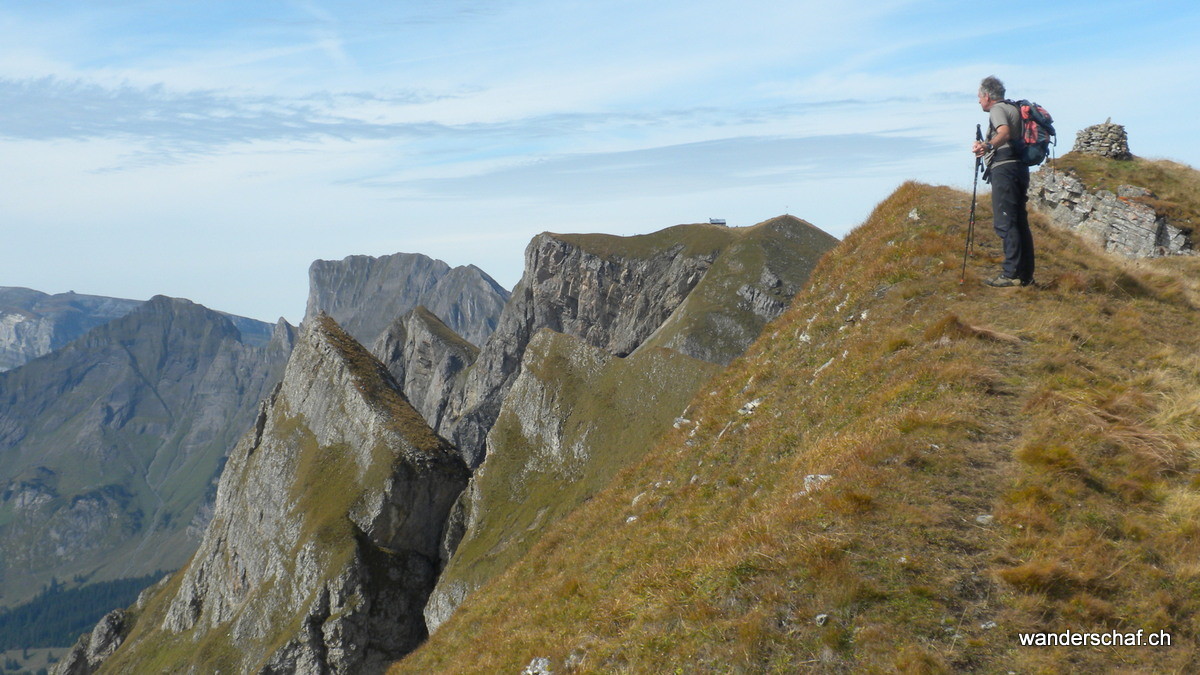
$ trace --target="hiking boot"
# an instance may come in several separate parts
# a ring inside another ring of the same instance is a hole
[[[985,284],[992,287],[1016,287],[1026,285],[1026,283],[1016,278],[1011,278],[1001,275],[996,276],[996,277],[986,280]]]

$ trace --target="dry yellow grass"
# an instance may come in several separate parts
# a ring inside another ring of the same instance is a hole
[[[992,290],[979,282],[994,272],[999,249],[982,199],[977,250],[963,284],[958,281],[970,195],[913,183],[902,186],[823,261],[793,306],[691,406],[698,430],[679,429],[597,496],[552,528],[523,560],[473,596],[421,649],[393,667],[393,672],[518,672],[535,658],[548,657],[555,672],[878,672],[1196,670],[1200,611],[1197,523],[1200,507],[1198,402],[1200,335],[1195,304],[1196,259],[1127,264],[1100,254],[1035,217],[1040,287]],[[1021,648],[1019,632],[1128,630],[1170,631],[1175,648]]]

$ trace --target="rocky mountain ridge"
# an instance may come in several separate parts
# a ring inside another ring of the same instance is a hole
[[[1034,213],[1035,238],[1041,242],[1038,287],[996,290],[983,285],[1000,251],[996,238],[984,236],[959,283],[970,193],[909,182],[900,188],[824,259],[790,309],[691,401],[688,412],[653,447],[568,516],[545,528],[529,552],[467,598],[421,648],[393,666],[392,673],[597,672],[928,672],[1187,671],[1200,666],[1193,648],[1200,605],[1190,590],[1194,585],[1197,411],[1197,258],[1185,255],[1132,263],[1104,254]],[[1127,624],[1170,634],[1172,648],[1022,647],[1018,635],[1071,631],[1111,635]],[[492,430],[556,435],[521,414]],[[986,226],[990,213],[982,202],[978,220]]]
[[[659,326],[614,354],[620,336],[645,330],[620,314],[641,299],[616,297],[612,277],[637,287],[627,269],[662,250],[655,241],[552,234],[547,260],[578,261],[525,277],[547,292],[546,302],[517,297],[472,366],[445,324],[416,309],[375,345],[397,371],[453,392],[490,356],[503,391],[474,476],[440,525],[440,547],[422,553],[434,568],[449,561],[425,607],[426,623],[441,626],[422,647],[394,665],[395,672],[788,671],[805,664],[844,670],[918,671],[1099,669],[1108,662],[1190,671],[1198,665],[1192,652],[1026,651],[1011,639],[1016,630],[1047,631],[1066,624],[1107,631],[1115,620],[1165,627],[1190,645],[1200,608],[1190,594],[1195,516],[1194,448],[1195,308],[1200,302],[1193,258],[1178,257],[1136,267],[1104,258],[1035,215],[1036,236],[1044,242],[1039,287],[998,291],[981,285],[998,245],[983,238],[963,286],[958,269],[968,196],[957,190],[906,183],[826,259],[791,309],[712,381],[704,372],[718,367],[654,342],[686,345],[739,317],[771,313],[789,286],[778,266],[751,253],[781,248],[764,244],[727,261],[732,275],[706,296],[698,290],[736,242],[704,230],[677,230],[675,257],[708,252],[707,269]],[[226,611],[245,589],[236,573],[213,592],[200,582],[239,568],[241,556],[226,549],[180,593],[181,574],[133,608],[135,625],[110,620],[127,641],[102,668],[129,669],[131,653],[177,669],[221,666],[261,672],[378,667],[383,659],[361,660],[342,637],[371,622],[334,598],[327,577],[365,588],[336,555],[309,566],[311,596],[298,603],[299,584],[252,572],[256,589],[291,588],[255,607],[288,615],[255,622]],[[309,514],[332,514],[319,531],[354,532],[356,488],[375,479],[346,484],[333,453],[306,455],[312,444],[297,420],[255,429],[315,463],[339,487],[297,507],[273,531],[274,560],[291,561],[290,552],[371,550],[324,543],[280,546]],[[357,390],[383,392],[385,366],[331,330],[326,335],[349,362],[379,375]],[[310,414],[332,413],[334,427],[371,427],[371,414],[325,393]],[[341,391],[338,370],[312,365],[297,369],[295,390]],[[249,542],[259,511],[240,511],[213,540]],[[416,603],[410,597],[389,620],[405,635]],[[224,484],[231,495],[261,480],[249,469]],[[1149,355],[1139,337],[1151,326],[1160,339]],[[211,594],[221,620],[201,618]],[[419,569],[395,578],[430,580]],[[229,631],[242,631],[244,645],[227,641]]]
[[[410,402],[434,429],[443,423],[447,404],[456,386],[460,386],[459,377],[477,358],[479,349],[461,337],[424,306],[419,306],[393,323],[376,341],[371,350],[388,368]]]
[[[333,318],[361,344],[372,345],[395,320],[419,306],[424,306],[465,340],[478,346],[483,344],[494,329],[509,293],[476,266],[451,267],[444,262],[420,254],[399,253],[378,257],[356,255],[337,261],[317,260],[309,268],[310,287],[305,322],[324,312]]]
[[[227,666],[245,669],[358,668],[363,662],[344,656],[343,623],[325,623],[350,611],[343,597],[333,593],[313,606],[300,589],[315,586],[289,580],[299,544],[295,538],[307,508],[279,515],[281,508],[232,507],[223,494],[252,493],[257,496],[237,503],[279,505],[281,485],[295,485],[295,470],[258,460],[257,437],[272,437],[276,454],[314,456],[323,476],[335,459],[312,448],[378,446],[371,438],[339,439],[372,426],[370,412],[345,402],[340,371],[313,364],[312,351],[325,342],[345,343],[356,367],[383,373],[370,389],[386,388],[411,411],[404,389],[427,418],[445,428],[459,421],[454,395],[469,390],[469,378],[486,354],[502,391],[496,398],[507,419],[524,420],[525,432],[499,432],[513,439],[488,471],[497,481],[465,492],[466,469],[457,488],[444,490],[425,532],[437,531],[432,547],[421,548],[424,564],[410,563],[404,579],[430,592],[442,565],[453,557],[459,539],[476,542],[485,511],[511,498],[491,486],[505,484],[511,467],[554,495],[564,480],[577,485],[556,509],[534,499],[538,513],[521,528],[555,521],[632,459],[674,420],[688,396],[719,367],[664,348],[644,346],[719,261],[733,291],[705,309],[726,315],[728,326],[750,326],[745,331],[712,332],[706,343],[728,359],[740,352],[753,326],[761,327],[776,309],[753,298],[792,292],[833,239],[795,218],[753,228],[730,229],[711,226],[681,226],[643,237],[615,238],[604,235],[541,235],[530,246],[523,294],[511,298],[485,347],[477,352],[429,309],[420,305],[400,318],[373,346],[388,365],[376,362],[328,315],[306,318],[304,339],[289,363],[283,389],[323,391],[310,399],[323,402],[299,415],[277,411],[295,408],[297,395],[274,394],[251,434],[225,470],[211,526],[193,564],[147,602],[150,622],[140,619],[107,668],[145,660],[146,649],[171,651],[176,659],[192,659],[165,645],[197,643],[199,652],[228,654],[228,634],[253,645],[241,660],[218,659]],[[426,629],[425,602],[412,595],[396,602],[396,636],[413,636]],[[342,577],[341,558],[306,558],[305,579]],[[585,400],[602,414],[593,421],[571,414]],[[305,636],[270,633],[282,624],[310,626]],[[531,540],[510,540],[509,555],[519,555]],[[534,336],[529,374],[519,367]],[[242,616],[234,608],[259,602],[260,610]],[[444,618],[458,600],[440,595]],[[354,494],[357,479],[338,488],[337,495]],[[608,428],[634,422],[627,431],[614,436]],[[514,396],[503,398],[512,382],[522,382]],[[316,431],[323,424],[336,429],[327,437]],[[621,399],[636,388],[645,394]],[[251,540],[264,550],[250,552]],[[280,534],[263,542],[266,531]],[[276,494],[258,493],[274,485]],[[487,577],[475,575],[471,587]],[[360,316],[376,311],[362,306]]]
[[[525,272],[503,312],[493,337],[485,344],[448,405],[448,411],[437,430],[455,444],[471,468],[480,465],[486,454],[486,437],[519,370],[526,346],[538,330],[545,328],[569,335],[617,356],[627,356],[660,331],[663,341],[686,354],[724,364],[743,351],[763,325],[781,311],[818,259],[837,240],[798,218],[785,217],[744,229],[709,225],[681,225],[647,235],[620,237],[609,235],[537,235],[525,250]],[[714,292],[707,302],[684,303],[706,278]],[[723,316],[721,329],[695,316]],[[774,304],[755,304],[754,296],[784,298]],[[717,289],[732,283],[733,293]]]

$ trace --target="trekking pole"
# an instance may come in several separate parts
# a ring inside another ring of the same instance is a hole
[[[974,174],[974,180],[971,207],[964,251],[964,255],[962,269],[960,276],[960,284],[965,283],[965,271],[967,262],[967,258],[972,245],[976,206],[978,177],[979,177],[981,164],[981,157],[975,157]],[[976,140],[982,142],[983,139],[980,124],[977,124],[976,133]]]

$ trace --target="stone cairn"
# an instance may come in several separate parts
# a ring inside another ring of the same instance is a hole
[[[1073,151],[1084,154],[1095,155],[1120,160],[1127,160],[1133,157],[1129,150],[1126,129],[1121,125],[1113,124],[1110,117],[1105,123],[1092,126],[1078,131]]]

